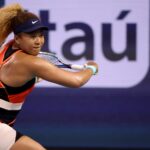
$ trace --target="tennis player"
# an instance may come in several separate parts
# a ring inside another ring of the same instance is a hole
[[[44,36],[43,34],[44,30],[48,30],[48,28],[42,24],[39,18],[34,14],[30,12],[26,12],[19,4],[10,4],[12,5],[5,6],[0,9],[0,42],[1,46],[0,55],[0,150],[44,150],[45,148],[40,144],[34,140],[29,137],[18,132],[13,128],[16,118],[21,109],[26,97],[32,90],[34,86],[37,77],[41,78],[48,81],[64,86],[69,87],[73,87],[77,88],[83,85],[91,78],[93,74],[97,73],[98,67],[95,62],[88,62],[87,64],[88,68],[81,71],[71,72],[61,69],[46,61],[41,58],[37,57],[37,55],[42,48],[44,41]],[[5,44],[1,45],[12,31],[14,34],[14,39]]]

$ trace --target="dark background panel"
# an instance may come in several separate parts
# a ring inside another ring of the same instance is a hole
[[[82,88],[78,89],[62,88],[35,88],[28,98],[24,106],[23,110],[19,116],[16,124],[16,128],[21,131],[31,136],[36,139],[44,145],[51,147],[83,147],[94,148],[98,147],[109,148],[141,148],[150,148],[150,108],[149,110],[150,102],[150,96],[149,87],[150,83],[149,72],[144,81],[135,87],[128,89],[114,89],[92,88]]]

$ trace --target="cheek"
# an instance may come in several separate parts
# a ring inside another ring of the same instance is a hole
[[[29,40],[25,41],[22,41],[21,46],[22,50],[28,51],[29,50],[32,48],[32,45],[29,41]]]
[[[41,40],[41,45],[43,45],[45,41],[45,40],[44,36]]]

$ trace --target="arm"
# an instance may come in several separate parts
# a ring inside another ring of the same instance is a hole
[[[45,80],[58,84],[69,87],[81,87],[83,85],[91,78],[92,74],[92,70],[90,69],[83,70],[78,72],[70,72],[59,68],[40,58],[31,56],[33,58],[27,59],[31,61],[29,62],[28,60],[28,64],[30,63],[29,67],[28,67],[31,74],[33,74],[33,76],[37,76]],[[89,62],[88,65],[92,65],[98,68],[95,62]]]

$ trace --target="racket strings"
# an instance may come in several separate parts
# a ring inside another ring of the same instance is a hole
[[[78,70],[82,70],[86,67],[84,65],[70,64],[65,62],[61,59],[58,57],[57,56],[57,55],[53,53],[43,52],[39,52],[38,57],[42,58],[42,59],[46,60],[51,63],[55,65],[60,68],[67,69]]]
[[[38,57],[42,58],[42,59],[46,60],[51,63],[58,66],[63,64],[58,60],[58,58],[53,55],[49,55],[40,53],[39,55],[38,53]]]

